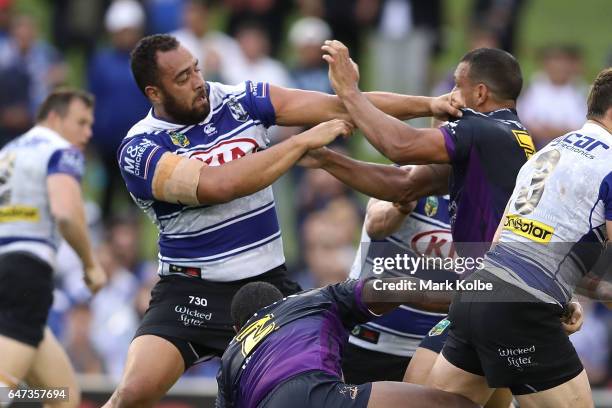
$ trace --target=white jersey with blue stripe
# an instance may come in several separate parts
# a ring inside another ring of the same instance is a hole
[[[565,303],[571,298],[577,283],[592,266],[601,252],[602,242],[606,239],[605,222],[612,220],[612,135],[599,125],[587,122],[582,128],[555,139],[533,157],[522,167],[517,178],[516,186],[508,204],[508,210],[498,245],[488,255],[486,260],[492,273],[549,303]]]
[[[47,183],[47,176],[54,174],[68,174],[80,181],[84,170],[84,159],[83,154],[56,132],[44,126],[35,126],[23,135],[10,142],[0,150],[0,253],[19,251],[30,252],[54,267],[56,251],[62,240],[50,210]]]
[[[432,196],[419,200],[415,209],[405,220],[397,232],[381,240],[371,240],[366,231],[364,225],[361,238],[361,243],[350,272],[350,277],[356,279],[373,276],[373,264],[376,258],[391,258],[398,254],[405,254],[416,257],[453,257],[455,253],[452,238],[448,208],[449,196],[440,197]],[[427,312],[403,305],[392,312],[362,325],[355,327],[349,339],[350,343],[369,350],[400,356],[411,357],[422,340],[433,326],[439,322],[446,314]],[[413,273],[385,271],[384,277],[406,275],[435,281],[456,280],[458,276],[454,272],[435,270],[418,270]]]
[[[190,267],[201,269],[201,278],[213,281],[234,281],[259,275],[284,263],[283,245],[271,186],[255,193],[223,204],[191,206],[161,202],[152,196],[152,183],[155,167],[162,154],[166,152],[203,161],[211,166],[218,166],[268,147],[267,128],[275,124],[275,113],[269,95],[269,84],[247,82],[235,86],[207,82],[210,113],[201,123],[187,126],[166,122],[155,117],[152,111],[131,129],[119,148],[118,157],[121,172],[131,195],[137,204],[152,219],[159,229],[159,257],[161,274]]]

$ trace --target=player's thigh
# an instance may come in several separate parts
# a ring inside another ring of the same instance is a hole
[[[443,354],[439,354],[433,366],[426,385],[442,390],[465,396],[480,405],[484,406],[493,393],[493,389],[488,387],[485,377],[471,373],[453,365],[445,358]]]
[[[496,388],[493,393],[487,402],[484,408],[507,408],[511,407],[512,402],[513,398],[511,391],[507,388]]]
[[[516,397],[521,408],[589,408],[594,406],[589,382],[587,378],[586,371],[583,370],[579,375],[564,383],[553,388],[531,394],[517,395]]]
[[[45,328],[44,337],[38,348],[32,365],[25,378],[26,383],[33,388],[68,388],[68,399],[56,402],[51,401],[45,405],[47,406],[67,408],[79,406],[80,401],[80,388],[74,371],[68,357],[58,341],[49,328]]]
[[[0,359],[0,382],[13,386],[23,380],[28,372],[36,354],[36,348],[30,345],[18,341],[12,338],[0,335],[0,355],[3,355]]]
[[[426,385],[428,377],[439,354],[427,348],[419,347],[415,352],[408,365],[403,381],[409,383]]]
[[[177,347],[167,340],[161,337],[153,335],[142,335],[134,339],[129,348],[124,372],[117,390],[111,399],[111,406],[131,406],[131,403],[153,403],[163,396],[185,371],[185,364],[182,356]]]
[[[417,408],[454,407],[458,408],[469,407],[477,407],[477,405],[468,399],[462,396],[420,385],[397,382],[385,382],[373,382],[369,401],[367,407],[372,408],[403,407]]]

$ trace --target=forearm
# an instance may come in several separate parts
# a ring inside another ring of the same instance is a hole
[[[56,218],[56,222],[60,233],[65,240],[75,251],[81,260],[84,268],[90,268],[94,263],[87,226],[83,209],[74,208],[70,215],[68,215]]]
[[[387,92],[367,92],[363,95],[377,108],[389,115],[399,119],[404,120],[415,118],[432,116],[431,103],[433,98],[422,96],[413,96]]]
[[[392,234],[397,231],[405,220],[408,214],[403,213],[396,208],[391,202],[383,201],[378,201],[369,207],[367,213],[365,221],[366,231],[370,238],[375,239],[382,239]]]
[[[411,158],[402,154],[404,150],[403,146],[410,143],[415,143],[417,136],[417,129],[410,126],[378,109],[364,96],[366,95],[356,90],[343,95],[342,100],[354,123],[360,129],[371,144],[385,156],[394,162],[403,163],[409,163]]]
[[[362,299],[371,311],[377,314],[384,314],[403,304],[415,305],[423,310],[435,312],[447,312],[455,291],[428,291],[420,288],[420,279],[412,277],[403,277],[401,278],[393,278],[371,279],[366,282],[363,288],[362,295]]]
[[[325,149],[322,153],[323,157],[323,162],[321,168],[325,170],[342,182],[354,189],[370,197],[392,202],[399,201],[402,197],[403,186],[408,178],[409,173],[403,169],[389,165],[383,165],[358,161],[329,149]]]
[[[243,157],[220,166],[211,167],[207,166],[202,168],[198,185],[198,201],[202,204],[214,204],[228,201],[254,193],[269,186],[292,167],[308,150],[306,143],[296,137],[292,137],[270,148]]]

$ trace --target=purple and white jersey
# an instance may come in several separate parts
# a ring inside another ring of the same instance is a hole
[[[9,143],[0,150],[0,253],[16,251],[25,251],[34,254],[54,267],[56,251],[62,240],[51,213],[48,196],[47,177],[53,174],[66,174],[76,178],[79,182],[83,174],[85,164],[83,154],[56,132],[46,127],[38,125]]]
[[[259,275],[284,263],[283,248],[272,189],[268,187],[250,195],[223,204],[191,206],[158,201],[152,195],[152,183],[156,165],[164,152],[200,160],[211,166],[218,166],[268,147],[267,128],[275,124],[275,112],[269,96],[269,84],[247,82],[235,86],[229,86],[211,82],[206,82],[211,112],[201,123],[188,126],[166,122],[155,117],[152,111],[129,131],[118,151],[118,159],[121,172],[131,196],[137,204],[153,221],[159,229],[159,271],[162,275],[182,267],[200,268],[202,279],[214,281],[233,281]]]

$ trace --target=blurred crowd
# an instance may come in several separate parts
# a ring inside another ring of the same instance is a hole
[[[0,0],[0,117],[0,146],[30,128],[38,106],[50,89],[75,79],[96,96],[94,133],[87,156],[90,162],[86,190],[95,192],[88,203],[88,218],[99,256],[109,276],[109,285],[92,299],[82,281],[79,261],[67,245],[61,249],[54,306],[49,323],[65,346],[78,373],[105,373],[116,379],[120,376],[129,342],[148,303],[150,290],[156,281],[156,259],[142,248],[147,221],[134,211],[116,165],[116,149],[129,128],[147,113],[149,105],[133,81],[129,67],[129,52],[144,34],[171,33],[196,56],[207,80],[233,84],[249,79],[284,86],[333,93],[319,47],[324,40],[336,38],[348,45],[354,60],[368,67],[367,85],[371,89],[437,96],[453,89],[453,67],[437,75],[432,67],[445,47],[445,4],[442,0],[113,0],[56,0],[47,2],[49,12],[45,23],[19,9],[18,1]],[[344,280],[352,263],[364,213],[364,200],[322,170],[296,169],[274,186],[280,200],[285,241],[297,247],[288,267],[305,289]],[[586,86],[583,50],[574,44],[552,44],[537,51],[537,71],[526,80],[517,111],[539,147],[563,133],[581,126],[586,114]],[[527,0],[473,0],[466,23],[468,40],[464,50],[482,47],[496,47],[515,52],[519,18]],[[612,363],[610,353],[612,316],[599,306],[585,301],[586,319],[584,328],[572,338],[594,385],[612,384]],[[214,375],[216,366],[210,364],[192,368],[190,375]],[[276,141],[295,133],[297,129],[272,129],[272,138]],[[68,65],[68,54],[79,55],[85,63],[80,66]],[[334,148],[350,152],[352,145],[340,141]],[[40,27],[49,25],[49,33],[43,33]]]

